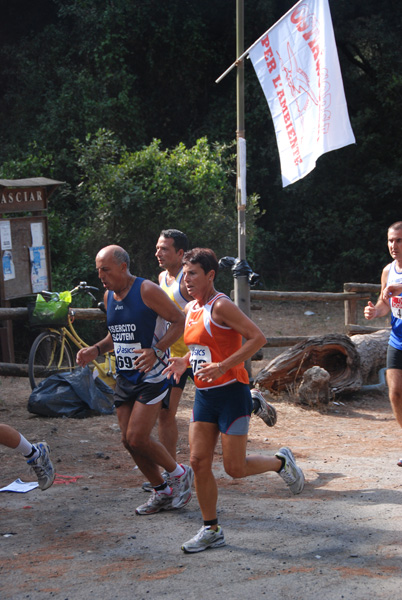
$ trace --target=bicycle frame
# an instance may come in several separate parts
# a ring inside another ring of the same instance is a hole
[[[52,332],[60,336],[61,342],[60,356],[58,360],[57,368],[61,371],[65,353],[65,340],[67,339],[75,345],[79,349],[90,347],[79,335],[76,331],[73,325],[74,316],[73,312],[68,312],[68,318],[67,325],[60,327],[52,327],[51,325],[46,328],[48,332]],[[115,387],[115,360],[111,353],[105,353],[106,362],[102,363],[97,360],[91,361],[99,376],[103,381],[111,387]],[[90,296],[95,303],[97,299],[93,296],[92,291],[98,291],[98,287],[88,286],[86,282],[82,281],[70,291],[71,297],[80,292],[84,292]],[[60,294],[44,290],[41,295],[53,297],[54,295],[58,298]],[[52,364],[54,356],[52,356],[49,364]]]
[[[49,327],[47,330],[61,334],[61,338],[62,350],[60,354],[59,364],[58,367],[60,367],[63,359],[65,342],[66,338],[72,342],[78,349],[89,347],[89,346],[79,335],[76,331],[73,325],[73,321],[70,315],[68,315],[68,325],[58,329]],[[105,353],[106,363],[106,367],[101,363],[96,360],[91,361],[94,366],[97,370],[99,375],[103,381],[113,388],[115,384],[114,373],[115,373],[114,366],[114,361],[110,353]]]

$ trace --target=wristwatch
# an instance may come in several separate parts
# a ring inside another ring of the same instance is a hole
[[[153,349],[156,355],[159,360],[163,360],[165,357],[165,352],[160,349],[156,347],[153,347]]]

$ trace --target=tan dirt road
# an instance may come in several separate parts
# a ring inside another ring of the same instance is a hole
[[[0,387],[0,421],[13,425],[32,441],[48,440],[59,479],[46,493],[37,489],[26,494],[0,493],[0,600],[166,599],[171,600],[210,599],[224,595],[232,600],[256,599],[289,600],[363,600],[372,599],[397,600],[401,599],[402,469],[395,466],[402,453],[401,432],[392,416],[386,393],[359,394],[321,411],[303,409],[278,396],[273,402],[278,411],[278,424],[270,429],[254,416],[250,429],[249,452],[273,453],[283,445],[291,447],[307,478],[304,493],[293,497],[279,477],[272,474],[234,481],[223,472],[218,448],[214,469],[220,485],[219,514],[228,546],[194,555],[184,555],[179,547],[202,526],[196,496],[185,509],[148,516],[135,516],[135,508],[146,500],[146,493],[141,490],[142,477],[121,445],[116,416],[97,417],[83,420],[37,418],[25,410],[30,391],[27,379],[3,378]],[[21,457],[0,446],[0,488],[17,478],[32,480]],[[180,430],[179,455],[181,462],[188,462],[187,430],[194,389],[189,385],[181,405],[179,419]],[[313,334],[316,325],[321,331],[326,320],[323,314],[319,324],[310,322],[308,328]],[[331,312],[329,319],[333,332],[335,320]],[[267,362],[253,363],[255,371]],[[290,325],[298,320],[283,318]]]

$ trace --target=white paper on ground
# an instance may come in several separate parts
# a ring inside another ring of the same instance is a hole
[[[7,486],[0,489],[0,492],[12,492],[25,493],[30,491],[39,486],[38,482],[23,482],[19,478]]]

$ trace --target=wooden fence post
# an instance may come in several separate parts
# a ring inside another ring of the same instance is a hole
[[[345,331],[349,331],[349,325],[357,325],[357,300],[354,298],[348,298],[344,301],[345,321]],[[349,284],[344,284],[344,292],[353,291],[345,289]]]

